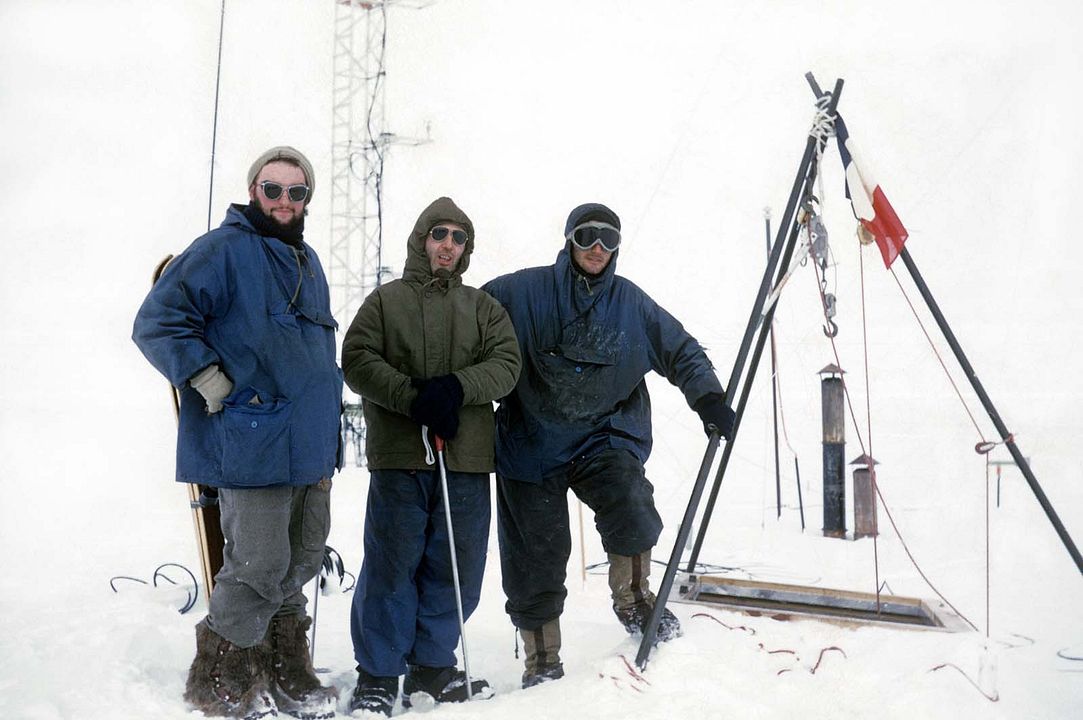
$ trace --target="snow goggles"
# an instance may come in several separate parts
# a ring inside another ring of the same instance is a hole
[[[277,200],[285,190],[290,201],[295,202],[299,202],[303,201],[308,197],[309,191],[309,187],[304,184],[298,184],[287,186],[271,181],[263,181],[259,184],[264,194],[269,200]]]
[[[599,243],[608,252],[614,252],[619,248],[621,241],[620,231],[615,227],[607,223],[598,221],[590,221],[574,227],[568,238],[576,248],[586,252]]]
[[[450,234],[454,243],[461,246],[466,244],[468,237],[467,233],[463,230],[453,230],[446,227],[439,226],[431,229],[430,234],[434,241],[441,242]]]

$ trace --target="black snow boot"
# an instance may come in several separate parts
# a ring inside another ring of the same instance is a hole
[[[464,702],[469,699],[467,691],[465,672],[452,666],[436,668],[410,664],[403,685],[403,706],[407,708],[414,706],[427,709],[438,703]],[[470,688],[475,699],[489,699],[494,693],[486,680],[477,678],[471,678]]]
[[[625,556],[609,553],[609,580],[615,613],[626,630],[631,634],[642,633],[649,622],[655,603],[655,594],[650,590],[648,581],[651,559],[649,550],[634,556]],[[663,614],[657,627],[656,642],[665,642],[682,635],[679,620],[667,609],[663,609]]]
[[[398,692],[399,686],[399,680],[397,676],[381,677],[371,675],[358,666],[358,679],[349,703],[348,710],[351,714],[359,710],[382,714],[390,717]]]
[[[334,717],[337,702],[338,692],[336,688],[323,686],[317,677],[312,666],[307,633],[313,621],[308,617],[300,615],[273,618],[267,634],[273,657],[271,691],[279,711],[301,720],[323,720]]]
[[[646,602],[642,602],[631,607],[621,608],[614,606],[614,612],[626,630],[631,634],[642,634],[649,622],[654,606]],[[664,607],[656,632],[656,643],[668,641],[681,636],[682,632],[679,621],[668,609]]]
[[[559,656],[561,645],[561,637],[559,617],[546,623],[536,630],[518,629],[524,641],[525,661],[525,670],[522,676],[522,687],[525,689],[545,682],[562,678],[565,674]]]
[[[271,661],[270,649],[264,642],[249,649],[239,647],[214,633],[203,619],[196,627],[197,652],[187,679],[184,698],[191,706],[208,717],[225,717],[249,720],[277,716],[276,706],[270,692],[270,682],[268,671]]]

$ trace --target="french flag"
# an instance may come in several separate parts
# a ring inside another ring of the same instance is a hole
[[[872,235],[881,252],[885,267],[889,268],[901,251],[909,235],[875,179],[860,164],[860,156],[849,135],[842,117],[838,116],[835,122],[835,131],[846,180],[846,195],[851,201],[854,214],[866,232]]]

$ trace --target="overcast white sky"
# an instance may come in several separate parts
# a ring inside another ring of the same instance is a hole
[[[1079,484],[1083,329],[1078,197],[1083,183],[1083,134],[1079,131],[1083,6],[1074,0],[858,2],[585,0],[578,2],[442,0],[422,9],[393,7],[388,18],[387,130],[406,137],[432,134],[431,144],[392,148],[385,174],[386,256],[399,268],[407,234],[420,210],[437,195],[450,195],[473,217],[479,235],[467,283],[555,259],[567,210],[584,201],[605,201],[621,215],[626,233],[618,268],[685,323],[727,377],[762,273],[764,206],[781,215],[812,118],[812,97],[802,75],[811,69],[824,86],[846,79],[840,110],[912,238],[907,245],[1018,442],[1077,542],[1083,541],[1083,485]],[[158,259],[182,249],[205,230],[220,3],[216,0],[3,0],[0,4],[0,308],[0,506],[2,675],[0,703],[20,701],[11,716],[109,718],[134,695],[159,717],[185,716],[178,700],[192,624],[152,598],[106,596],[105,578],[175,558],[195,566],[184,490],[172,482],[175,431],[164,384],[130,342],[131,323]],[[673,711],[698,718],[704,696],[725,708],[769,697],[759,716],[856,714],[882,702],[899,718],[996,713],[960,679],[929,675],[934,660],[978,661],[967,641],[872,634],[837,636],[823,627],[759,627],[813,657],[820,644],[843,643],[854,660],[834,676],[783,683],[756,645],[699,628],[658,667],[653,702],[593,680],[621,670],[602,584],[578,597],[569,630],[587,646],[571,656],[572,678],[545,698],[516,692],[494,562],[474,635],[480,663],[504,695],[491,714],[571,713],[599,697],[615,716]],[[978,439],[878,253],[866,251],[864,263],[871,415],[879,481],[916,555],[931,566],[944,591],[980,620],[984,609],[984,463],[971,449]],[[717,513],[710,560],[751,563],[807,581],[854,580],[869,591],[867,543],[817,544],[820,449],[819,369],[835,359],[824,339],[811,269],[798,270],[777,312],[780,377],[790,443],[801,456],[810,534],[797,535],[789,456],[783,451],[785,517],[775,525],[769,388],[760,372]],[[227,0],[213,213],[217,225],[228,202],[245,200],[244,175],[252,159],[272,144],[293,144],[313,159],[318,179],[305,237],[327,261],[331,157],[332,0]],[[1075,702],[1054,651],[1080,640],[1081,579],[1018,474],[1008,468],[1003,486],[1008,510],[995,516],[995,628],[1031,634],[1038,644],[1003,658],[1004,717],[1059,710]],[[838,296],[839,350],[865,430],[860,256],[833,146],[824,159],[822,197],[835,255],[830,287]],[[657,443],[648,467],[667,526],[655,558],[667,555],[704,447],[699,422],[665,381],[651,380]],[[334,539],[348,560],[358,560],[362,472],[354,469],[338,487]],[[885,532],[879,559],[893,590],[929,594]],[[347,635],[331,633],[324,644],[340,685],[353,683]],[[847,460],[861,452],[849,425]],[[915,693],[887,698],[883,683]],[[967,391],[984,434],[993,432]],[[900,264],[900,281],[919,303]]]

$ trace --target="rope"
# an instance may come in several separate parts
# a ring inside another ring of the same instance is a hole
[[[986,491],[985,506],[985,582],[986,638],[991,634],[991,574],[990,535],[991,531],[989,511],[990,504],[989,493],[989,454],[994,447],[1014,439],[1013,435],[1002,441],[990,441],[986,439],[971,409],[950,372],[942,356],[936,347],[925,325],[918,314],[914,305],[894,269],[890,268],[891,274],[924,335],[929,346],[942,368],[981,441],[975,445],[975,451],[985,456],[986,461],[985,484]],[[975,630],[978,630],[968,621]]]
[[[942,594],[925,574],[914,557],[902,536],[878,485],[874,483],[874,489],[894,531],[901,545],[915,569],[926,583],[941,600],[946,604],[963,620],[975,631],[979,631],[976,625],[972,622],[959,610]]]
[[[777,405],[779,421],[782,429],[782,434],[785,445],[793,458],[798,495],[798,506],[800,514],[802,533],[805,529],[805,523],[803,502],[801,491],[798,454],[790,442],[784,414],[784,407],[779,369],[778,356],[775,334],[777,327],[773,318],[770,330],[770,339],[774,365],[775,365],[772,379],[777,395]]]
[[[823,204],[819,199],[825,197],[822,175],[819,171],[824,151],[828,140],[835,136],[834,122],[838,116],[828,114],[827,107],[831,99],[830,93],[825,93],[816,100],[816,112],[809,135],[817,140],[816,145],[816,161],[813,167],[814,176],[806,188],[818,183],[819,191],[819,196],[810,198],[816,200],[822,210]]]
[[[985,586],[986,634],[987,641],[989,639],[991,627],[991,602],[990,597],[991,593],[990,570],[990,499],[989,495],[990,479],[989,471],[990,465],[990,459],[986,454],[985,473]]]
[[[364,180],[365,184],[372,183],[376,202],[376,219],[377,223],[376,234],[376,285],[380,286],[381,270],[383,263],[382,243],[383,225],[382,183],[385,157],[380,144],[381,137],[373,132],[373,117],[385,74],[385,60],[387,41],[387,3],[380,3],[379,8],[382,16],[380,45],[375,76],[365,80],[373,80],[371,100],[366,110],[365,121],[369,144],[377,160],[376,166]],[[372,6],[366,6],[367,11],[372,12]],[[378,132],[384,132],[382,126]],[[381,117],[381,123],[385,119]]]
[[[929,345],[944,371],[948,379],[982,442],[980,446],[986,446],[988,443],[967,403],[949,371],[943,358],[937,349],[910,298],[903,287],[895,271],[892,267],[890,271],[910,309],[921,329]]]
[[[878,484],[874,480],[873,488],[889,520],[893,530],[901,545],[915,569],[934,593],[974,630],[978,631],[977,627],[942,594],[920,567],[905,541],[894,519]],[[852,399],[845,378],[840,378],[856,435],[863,454],[869,454],[854,412]],[[816,275],[817,284],[821,289],[821,302],[826,317],[827,306],[824,298],[819,270],[817,264],[813,262],[813,268]],[[831,337],[830,341],[836,366],[841,367],[841,361],[839,356],[835,338]]]
[[[781,356],[777,352],[776,340],[775,333],[777,333],[777,324],[773,319],[771,329],[771,337],[772,349],[776,351],[776,371],[773,377],[777,387],[779,400],[778,404],[780,423],[783,433],[783,439],[790,453],[796,457],[797,453],[792,445],[788,436],[788,431],[784,413],[784,404],[782,394],[782,385],[780,379],[780,364],[777,359]]]
[[[221,75],[225,9],[225,0],[222,0],[221,6],[220,25],[214,107],[212,129],[212,142],[207,221],[207,232],[211,230],[213,198],[214,178],[219,100],[220,80]]]
[[[877,483],[872,451],[871,390],[869,371],[868,348],[868,336],[866,306],[865,277],[863,255],[859,246],[859,257],[861,300],[862,339],[864,358],[864,374],[865,382],[867,430],[869,441],[869,451],[868,456],[870,460],[869,466],[870,478],[875,489]],[[874,567],[875,582],[878,613],[880,609],[880,582],[878,544],[878,531],[873,533]]]
[[[928,672],[934,672],[946,668],[950,668],[955,670],[959,673],[980,693],[991,702],[999,702],[999,695],[995,690],[991,693],[987,692],[963,670],[955,664],[949,663],[943,663],[930,669]]]
[[[837,115],[832,115],[827,112],[827,108],[830,103],[831,97],[831,93],[824,93],[815,101],[816,111],[813,122],[808,134],[817,140],[819,146],[825,145],[829,139],[835,135],[834,124]]]

